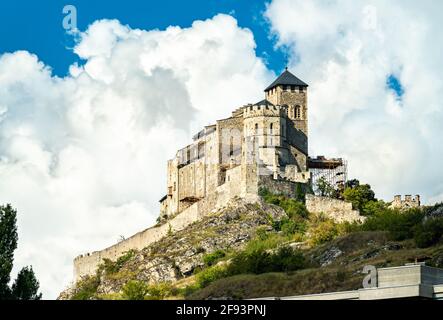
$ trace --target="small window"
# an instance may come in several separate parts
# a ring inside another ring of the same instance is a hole
[[[300,119],[301,117],[301,108],[298,104],[295,108],[295,117],[296,119]]]
[[[296,87],[293,85],[291,85],[291,91],[294,92]]]
[[[272,136],[273,132],[273,123],[271,123],[270,126],[270,133]]]
[[[255,127],[255,134],[259,133],[258,132],[258,125],[256,122]]]
[[[303,87],[301,86],[299,86],[299,92],[302,93],[303,91]]]

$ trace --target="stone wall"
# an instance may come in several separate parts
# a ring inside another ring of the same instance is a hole
[[[304,183],[299,183],[286,180],[282,180],[280,179],[276,180],[271,176],[260,176],[258,183],[258,189],[266,189],[271,192],[275,194],[281,194],[287,197],[293,198],[297,198],[297,193],[301,192],[303,193],[307,191],[308,185]]]
[[[223,207],[232,199],[237,196],[241,196],[244,201],[249,202],[256,202],[258,199],[256,194],[248,194],[244,192],[241,185],[238,181],[241,174],[241,166],[236,167],[228,170],[228,179],[226,183],[221,186],[217,187],[216,191],[205,198],[195,203],[172,218],[168,220],[164,224],[146,229],[122,241],[103,250],[85,254],[79,256],[74,259],[74,277],[75,281],[86,275],[93,275],[96,271],[98,266],[105,258],[114,261],[127,251],[133,249],[140,250],[168,235],[171,232],[182,230],[191,224],[202,219],[203,217],[216,211]]]
[[[393,202],[391,203],[390,208],[395,209],[405,210],[413,208],[417,208],[421,206],[421,204],[420,195],[415,195],[417,196],[413,197],[410,195],[406,195],[404,199],[405,200],[403,200],[401,195],[396,195],[394,198]]]
[[[363,222],[365,219],[365,217],[360,215],[358,211],[353,209],[352,204],[344,201],[327,197],[323,197],[306,194],[306,207],[309,212],[314,213],[323,213],[326,217],[330,218],[339,223],[344,222]]]

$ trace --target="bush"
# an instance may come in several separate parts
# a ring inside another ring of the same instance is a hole
[[[262,249],[249,252],[245,251],[239,253],[235,255],[228,267],[228,274],[231,275],[252,273],[255,274],[270,272],[272,271],[270,254]]]
[[[219,279],[226,277],[226,268],[221,266],[213,266],[203,270],[196,275],[196,281],[199,287],[202,288],[207,286],[208,285],[212,282]]]
[[[280,229],[284,235],[289,236],[293,235],[297,233],[303,234],[305,233],[307,228],[307,224],[306,221],[302,220],[295,220],[285,219],[281,221]]]
[[[106,275],[110,275],[116,273],[122,268],[124,264],[130,260],[135,254],[135,250],[129,250],[119,257],[115,262],[109,259],[105,258],[103,259],[103,263],[99,266],[99,270],[104,270]]]
[[[300,251],[295,250],[290,247],[286,246],[280,248],[277,253],[271,256],[271,260],[273,272],[284,272],[293,271],[301,269],[305,267],[305,259],[303,255]]]
[[[126,300],[144,300],[144,299],[148,292],[148,285],[143,282],[135,280],[130,280],[123,286],[122,291],[122,298]]]
[[[423,220],[424,216],[423,212],[418,209],[413,209],[403,212],[396,210],[386,209],[376,213],[375,215],[371,216],[363,223],[362,228],[363,231],[388,231],[391,239],[396,241],[400,241],[413,238],[414,234],[414,228]]]
[[[212,253],[204,255],[203,258],[203,262],[204,262],[206,266],[211,266],[215,264],[215,263],[226,255],[224,251],[222,250],[217,250]]]
[[[303,202],[283,196],[284,195],[277,195],[272,193],[265,189],[262,189],[259,191],[260,197],[261,195],[265,202],[279,206],[284,209],[289,218],[294,218],[292,217],[300,216],[304,218],[307,218],[309,214]]]
[[[172,295],[173,288],[170,283],[165,282],[150,286],[147,288],[148,298],[151,300],[162,300],[166,298],[167,297]]]
[[[438,243],[443,239],[443,218],[430,218],[423,222],[424,223],[419,224],[415,227],[414,234],[414,241],[418,247],[423,248],[429,247]]]
[[[332,240],[340,234],[338,225],[331,220],[326,220],[321,222],[320,222],[310,230],[310,236],[309,243],[314,246],[316,246]]]
[[[384,201],[380,200],[378,201],[373,200],[369,201],[363,205],[363,209],[361,213],[361,214],[365,216],[369,216],[377,214],[379,212],[386,210],[388,207],[386,203]]]
[[[245,248],[245,251],[251,253],[249,252],[264,250],[272,249],[289,240],[288,239],[287,237],[279,234],[273,233],[269,233],[267,234],[261,234],[257,237],[253,239],[248,242]]]
[[[95,297],[97,292],[97,289],[100,283],[100,280],[98,276],[89,276],[77,282],[76,287],[77,289],[75,293],[71,298],[71,300],[89,300]]]
[[[234,257],[227,269],[227,274],[231,276],[239,274],[258,274],[272,272],[285,272],[297,270],[303,268],[305,264],[305,260],[302,253],[293,249],[290,247],[281,247],[276,253],[272,253],[262,250],[258,250],[251,252],[241,252]]]

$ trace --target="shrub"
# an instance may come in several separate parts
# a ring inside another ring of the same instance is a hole
[[[173,288],[170,283],[166,282],[165,282],[149,286],[147,289],[148,298],[151,300],[162,300],[166,298],[167,297],[172,295]]]
[[[259,250],[266,250],[275,248],[282,243],[289,241],[287,237],[279,234],[273,233],[269,233],[261,236],[263,236],[263,238],[255,238],[249,241],[246,246],[245,249],[246,252],[251,252]]]
[[[414,234],[414,241],[418,247],[423,248],[429,247],[438,243],[443,239],[443,218],[430,218],[423,222],[424,223],[419,224],[415,227]]]
[[[135,280],[130,280],[123,286],[122,291],[122,298],[126,300],[144,300],[144,299],[148,292],[148,285],[143,282]]]
[[[391,239],[394,240],[399,241],[412,238],[414,234],[414,227],[423,221],[424,215],[420,209],[413,209],[403,212],[396,210],[386,209],[376,213],[375,215],[369,217],[362,225],[362,230],[367,231],[388,231]]]
[[[304,268],[305,264],[305,259],[303,255],[300,251],[295,250],[290,247],[286,246],[280,248],[276,253],[271,256],[271,263],[273,272],[285,272],[298,270]]]
[[[71,300],[89,300],[95,297],[97,292],[97,289],[100,283],[100,280],[98,276],[89,276],[77,282],[76,286],[77,290],[75,294],[71,297]]]
[[[386,203],[384,201],[380,200],[378,201],[373,200],[369,201],[363,205],[363,209],[361,213],[361,214],[365,216],[369,216],[377,214],[379,212],[386,210],[388,207]]]
[[[327,220],[319,222],[316,226],[311,228],[310,232],[310,236],[309,243],[314,246],[316,246],[332,240],[340,234],[338,225],[331,220]]]
[[[235,255],[228,267],[228,274],[231,275],[252,273],[254,274],[258,274],[272,271],[271,265],[272,261],[269,253],[262,249],[258,249],[250,252],[246,251],[241,252]]]
[[[204,255],[203,258],[203,262],[204,262],[206,266],[211,266],[215,264],[218,260],[222,258],[226,255],[224,251],[222,250],[217,250],[212,253]]]
[[[99,266],[99,270],[104,270],[107,275],[113,274],[118,272],[123,266],[126,262],[127,262],[135,255],[135,251],[133,250],[129,250],[119,257],[115,262],[109,259],[105,258],[103,259],[103,263]]]
[[[227,269],[227,274],[231,276],[239,274],[258,274],[270,272],[285,272],[297,270],[303,268],[305,264],[305,260],[303,254],[299,251],[297,251],[290,247],[285,246],[281,248],[273,254],[263,250],[258,250],[250,252],[245,251],[237,254],[232,260]]]
[[[196,281],[199,287],[201,288],[205,287],[214,281],[222,278],[226,276],[226,268],[222,266],[213,266],[203,270],[196,275]]]
[[[307,228],[307,224],[306,221],[302,220],[301,219],[297,221],[296,219],[291,220],[289,219],[283,219],[281,223],[280,229],[283,233],[284,235],[289,236],[293,235],[297,233],[304,234]]]
[[[283,196],[284,195],[277,195],[270,192],[266,189],[260,189],[259,194],[263,198],[265,202],[276,205],[282,207],[290,219],[291,218],[296,216],[300,216],[304,218],[307,218],[309,214],[303,202]]]

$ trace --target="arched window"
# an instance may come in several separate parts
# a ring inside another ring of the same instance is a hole
[[[255,132],[253,133],[257,134],[258,132],[258,125],[256,122],[255,127]]]
[[[272,136],[273,132],[273,123],[271,123],[270,126],[270,133]]]
[[[298,105],[296,105],[295,108],[295,118],[297,119],[301,119],[301,107]]]

